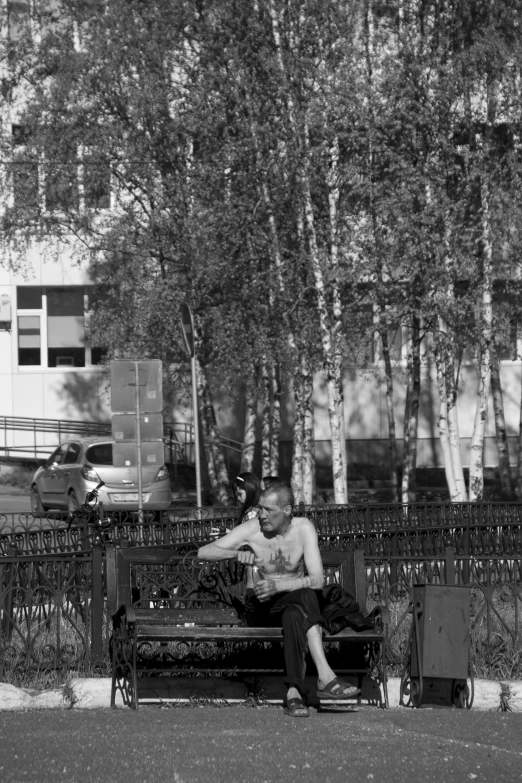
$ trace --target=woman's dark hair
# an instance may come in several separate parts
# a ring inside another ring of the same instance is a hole
[[[241,472],[235,480],[233,486],[234,497],[237,499],[237,489],[244,489],[246,493],[246,498],[241,508],[238,520],[238,524],[242,522],[249,509],[257,505],[261,492],[261,487],[259,479],[252,472]]]

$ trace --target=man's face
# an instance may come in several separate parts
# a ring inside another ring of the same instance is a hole
[[[289,516],[288,514],[289,506],[284,507],[280,506],[277,496],[269,491],[266,491],[261,494],[260,500],[258,505],[260,509],[259,516],[260,527],[264,533],[273,534],[277,534],[288,522]]]

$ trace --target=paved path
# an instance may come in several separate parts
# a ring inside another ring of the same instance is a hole
[[[164,781],[171,783],[286,783],[346,783],[368,781],[375,783],[460,783],[471,780],[504,783],[522,780],[522,714],[478,713],[445,709],[383,711],[368,707],[350,711],[314,713],[310,719],[290,719],[278,708],[233,707],[141,708],[139,712],[124,709],[108,711],[0,713],[0,779],[4,783],[28,781],[54,783],[60,781],[94,783],[148,783]]]

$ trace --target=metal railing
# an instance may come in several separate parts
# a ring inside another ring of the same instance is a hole
[[[0,454],[7,459],[32,459],[37,460],[46,459],[64,440],[95,436],[111,436],[111,422],[102,422],[0,416]],[[184,423],[164,423],[164,441],[167,448],[171,464],[179,464],[192,461],[193,444],[190,436],[191,426]]]
[[[89,551],[49,555],[7,555],[0,558],[0,674],[15,670],[79,669],[109,661],[110,631],[106,606],[106,591],[102,548]],[[409,557],[397,556],[365,558],[369,610],[375,604],[385,605],[389,609],[388,646],[389,661],[398,672],[406,654],[412,617],[411,613],[413,585],[421,583],[446,584],[465,584],[471,586],[471,643],[475,674],[509,680],[520,678],[522,671],[519,586],[522,579],[522,558],[493,556],[464,558],[449,547],[438,557]]]
[[[522,503],[446,504],[425,503],[406,506],[382,505],[369,505],[365,507],[334,506],[296,506],[295,515],[308,516],[316,527],[321,548],[325,550],[348,550],[354,547],[362,548],[366,557],[438,557],[450,545],[463,558],[475,556],[522,556]],[[196,543],[220,536],[235,526],[238,512],[236,508],[226,507],[193,508],[173,508],[160,512],[147,512],[142,523],[138,519],[137,512],[115,512],[110,515],[115,523],[108,535],[110,539],[127,540],[133,545]],[[69,531],[63,518],[65,513],[50,513],[45,517],[35,517],[30,513],[11,513],[0,514],[0,554],[13,546],[18,553],[58,552],[75,551],[82,548],[81,531],[73,525]]]

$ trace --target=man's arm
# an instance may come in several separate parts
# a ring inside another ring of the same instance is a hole
[[[257,598],[262,601],[266,600],[276,593],[281,592],[292,591],[306,587],[313,589],[321,589],[324,583],[323,567],[315,527],[307,519],[302,529],[303,543],[303,557],[308,575],[301,577],[293,577],[277,579],[269,579],[263,580],[254,585],[254,590]]]
[[[210,543],[199,548],[198,553],[198,558],[203,560],[214,561],[219,561],[234,558],[243,563],[252,564],[255,562],[256,558],[252,551],[239,551],[241,547],[247,545],[252,534],[260,528],[257,519],[252,521],[243,523],[239,525],[216,542]]]

